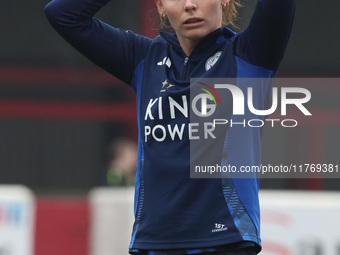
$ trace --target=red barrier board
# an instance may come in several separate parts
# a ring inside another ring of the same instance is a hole
[[[35,255],[86,255],[88,254],[89,224],[89,210],[87,198],[79,197],[75,198],[63,197],[48,197],[40,198],[38,197],[36,201],[36,213],[35,236]]]

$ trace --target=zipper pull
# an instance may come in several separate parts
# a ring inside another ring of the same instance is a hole
[[[184,64],[184,66],[186,66],[189,60],[189,57],[185,57]]]

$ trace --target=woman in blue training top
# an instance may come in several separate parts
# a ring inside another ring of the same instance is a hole
[[[246,95],[249,87],[253,89],[253,107],[259,110],[267,109],[271,92],[271,78],[275,76],[287,44],[293,20],[295,0],[259,0],[248,28],[239,34],[223,26],[234,22],[238,0],[155,0],[162,20],[168,19],[176,34],[161,33],[154,39],[149,38],[116,28],[102,22],[92,16],[110,0],[54,0],[45,7],[46,15],[54,28],[73,46],[92,61],[129,85],[136,92],[139,135],[135,198],[135,220],[129,250],[131,254],[244,254],[255,254],[261,251],[260,228],[260,217],[258,195],[259,182],[255,175],[248,178],[236,178],[232,173],[226,178],[208,178],[204,169],[213,166],[216,171],[230,167],[237,170],[244,166],[259,166],[261,158],[261,125],[246,125],[247,121],[253,119],[265,120],[265,116],[257,116],[247,109],[240,114],[236,106],[233,91]],[[231,78],[231,86],[208,84],[204,78]],[[200,178],[192,178],[190,172],[198,170],[202,172]],[[225,120],[214,126],[216,114]],[[259,78],[249,84],[244,78]]]

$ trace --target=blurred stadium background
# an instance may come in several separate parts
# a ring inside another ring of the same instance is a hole
[[[34,215],[33,255],[58,254],[69,255],[91,254],[91,238],[92,211],[88,196],[94,188],[107,186],[107,172],[110,158],[109,147],[115,139],[124,137],[136,141],[137,135],[135,96],[129,87],[92,64],[64,41],[49,25],[42,10],[49,0],[33,1],[17,0],[0,2],[0,161],[0,184],[5,185],[21,184],[29,188],[34,199]],[[295,163],[340,163],[340,86],[321,84],[308,87],[312,94],[312,99],[308,104],[309,110],[319,113],[312,120],[293,129],[271,128],[264,131],[263,162],[275,165]],[[279,72],[279,77],[297,77],[334,78],[339,77],[340,63],[339,1],[331,0],[326,2],[299,0],[290,42]],[[112,1],[96,15],[111,25],[128,29],[152,37],[157,34],[157,18],[153,0]],[[314,179],[265,179],[261,181],[261,190],[285,190],[291,197],[299,190],[312,192],[340,191],[339,179]],[[239,24],[242,30],[249,22],[256,1],[248,0],[240,11]],[[326,252],[317,249],[301,254],[316,255],[340,255],[340,245],[332,251]],[[19,255],[7,249],[0,236],[0,255]],[[5,224],[6,210],[0,204],[0,227]]]

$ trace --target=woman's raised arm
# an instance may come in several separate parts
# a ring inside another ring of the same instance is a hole
[[[126,83],[130,84],[133,78],[134,70],[143,59],[147,52],[151,43],[151,39],[133,33],[133,32],[115,28],[93,17],[98,10],[106,4],[110,0],[54,0],[45,7],[45,13],[50,23],[61,36],[81,53],[96,64]]]
[[[295,8],[295,0],[258,0],[253,16],[249,25],[245,31],[240,34],[235,50],[236,55],[250,63],[264,68],[276,71],[283,57],[288,41],[290,34],[294,16]]]

